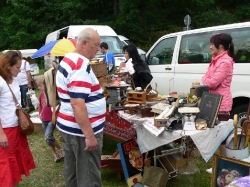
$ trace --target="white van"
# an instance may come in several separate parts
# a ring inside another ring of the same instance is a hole
[[[78,35],[83,29],[87,28],[91,28],[97,31],[100,36],[101,40],[101,42],[105,42],[109,45],[109,50],[114,54],[116,67],[117,66],[119,66],[121,62],[124,62],[125,60],[122,47],[124,47],[122,43],[115,32],[111,27],[104,25],[72,25],[68,26],[53,32],[47,35],[45,43],[46,44],[53,41],[64,38],[72,38],[76,39]],[[45,56],[44,59],[45,70],[47,70],[51,68],[51,64],[52,60],[57,59],[59,62],[62,58],[63,57]],[[102,60],[104,56],[100,50],[97,54],[96,58]]]
[[[153,81],[158,83],[158,93],[167,94],[173,91],[177,91],[179,93],[188,93],[192,82],[201,82],[201,78],[205,73],[211,60],[210,37],[215,34],[222,33],[227,33],[232,36],[235,49],[235,56],[234,73],[231,88],[233,99],[233,105],[231,115],[238,114],[240,119],[245,116],[248,106],[250,95],[250,22],[243,23],[231,24],[205,28],[168,34],[160,38],[149,50],[146,55],[146,59],[153,76]]]
[[[124,45],[128,45],[132,43],[129,39],[124,36],[120,35],[118,35],[119,39],[121,40]],[[144,54],[145,56],[146,52],[138,47],[137,48],[139,55],[143,55]]]

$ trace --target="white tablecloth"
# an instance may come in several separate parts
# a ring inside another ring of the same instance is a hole
[[[211,158],[219,146],[226,138],[229,134],[234,128],[233,124],[233,120],[226,121],[222,122],[213,128],[208,128],[202,131],[198,130],[192,131],[185,131],[179,130],[171,132],[165,130],[157,136],[147,130],[144,126],[145,123],[146,125],[155,123],[153,117],[149,118],[141,118],[137,115],[132,115],[122,112],[124,111],[119,111],[119,115],[126,120],[132,123],[136,129],[137,135],[137,139],[139,147],[142,153],[149,151],[161,146],[169,143],[182,137],[184,134],[191,137],[195,144],[199,150],[203,158],[207,162]]]

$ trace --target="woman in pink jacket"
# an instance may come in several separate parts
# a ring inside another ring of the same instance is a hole
[[[202,78],[202,84],[209,86],[209,92],[222,95],[222,101],[220,106],[219,113],[223,113],[223,114],[228,116],[228,120],[229,119],[233,101],[231,91],[230,89],[232,80],[233,72],[233,68],[234,60],[233,62],[234,52],[234,45],[232,41],[232,37],[228,34],[224,33],[213,35],[210,39],[210,44],[211,42],[210,48],[212,52],[212,59],[206,73]],[[225,156],[225,142],[223,142],[220,147],[220,154]]]

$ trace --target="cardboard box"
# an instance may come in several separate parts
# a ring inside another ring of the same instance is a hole
[[[158,127],[166,127],[168,122],[169,118],[163,119],[165,118],[159,119],[154,118],[154,125]]]

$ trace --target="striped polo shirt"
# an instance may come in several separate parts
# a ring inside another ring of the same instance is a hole
[[[83,56],[77,53],[67,53],[59,65],[56,77],[56,82],[58,94],[61,104],[59,112],[57,118],[57,126],[59,130],[68,134],[85,137],[76,121],[71,104],[70,103],[70,98],[81,98],[85,100],[88,116],[95,135],[96,134],[103,131],[105,119],[106,109],[106,102],[103,93],[103,91],[98,81],[89,64],[89,60]]]

